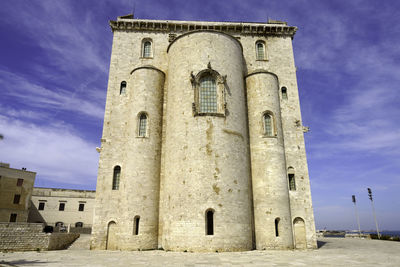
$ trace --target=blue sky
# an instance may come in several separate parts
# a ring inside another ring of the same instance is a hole
[[[375,229],[366,187],[372,187],[380,229],[400,230],[400,127],[398,121],[400,117],[400,1],[338,0],[250,0],[216,1],[172,0],[168,1],[136,0],[136,17],[143,19],[160,19],[264,22],[270,19],[283,20],[299,28],[294,40],[294,48],[302,110],[303,124],[312,128],[305,136],[316,225],[318,229],[356,229],[356,223],[351,195],[356,194],[362,229]],[[70,0],[5,0],[0,2],[0,63],[0,131],[5,137],[0,143],[0,161],[11,163],[11,167],[18,168],[24,167],[37,172],[36,186],[87,189],[95,189],[98,161],[98,156],[95,147],[100,145],[112,40],[112,34],[107,21],[131,12],[134,1]]]

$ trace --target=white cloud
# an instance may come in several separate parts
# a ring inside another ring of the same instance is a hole
[[[99,98],[86,100],[83,94],[76,94],[77,90],[73,93],[63,89],[57,88],[46,88],[43,86],[29,81],[23,77],[0,69],[0,84],[3,88],[2,96],[8,96],[13,98],[13,101],[18,101],[24,103],[24,105],[41,109],[43,114],[46,113],[53,113],[62,110],[72,111],[92,117],[102,119],[104,115],[104,104],[99,101]]]
[[[0,115],[0,129],[5,138],[0,141],[0,161],[11,163],[11,166],[16,168],[25,167],[29,170],[37,172],[37,178],[65,184],[78,185],[92,188],[96,181],[98,159],[98,155],[95,149],[96,144],[88,142],[74,132],[70,126],[59,123],[55,123],[45,126],[41,126],[19,120],[13,120]]]

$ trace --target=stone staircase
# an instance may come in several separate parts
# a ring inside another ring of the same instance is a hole
[[[80,234],[80,236],[79,238],[75,240],[75,242],[70,245],[68,249],[69,250],[89,250],[90,248],[90,241],[91,235],[89,234]]]

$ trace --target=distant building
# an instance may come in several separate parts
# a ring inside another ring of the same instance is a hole
[[[53,226],[77,228],[91,228],[92,226],[94,204],[95,192],[94,190],[80,190],[34,187],[32,195],[32,205],[29,217],[29,222],[42,222],[48,225]]]
[[[35,172],[27,171],[25,168],[19,169],[10,168],[10,164],[4,163],[0,163],[0,222],[27,222],[31,196],[36,174]]]

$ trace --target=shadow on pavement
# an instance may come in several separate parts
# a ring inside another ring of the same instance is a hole
[[[0,267],[14,266],[29,265],[33,265],[48,264],[53,262],[44,261],[34,260],[22,260],[6,261],[2,260],[1,262],[0,260]]]
[[[320,248],[324,246],[327,242],[321,241],[318,240],[317,243],[317,247]]]

